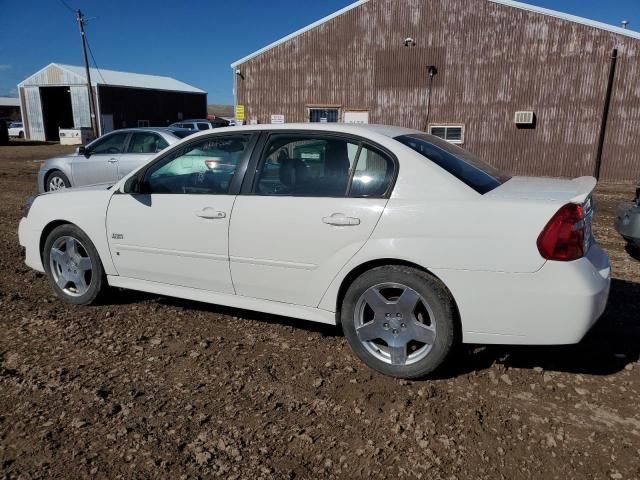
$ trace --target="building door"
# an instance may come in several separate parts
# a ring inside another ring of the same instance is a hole
[[[47,141],[59,141],[59,129],[63,129],[74,128],[74,122],[71,96],[69,87],[52,87],[48,86],[40,88],[40,93],[43,116],[45,135]]]
[[[337,123],[339,118],[339,109],[335,108],[309,108],[309,121],[312,123]]]
[[[24,88],[26,110],[25,115],[27,122],[27,138],[31,140],[46,141],[40,93],[39,87],[32,86]]]

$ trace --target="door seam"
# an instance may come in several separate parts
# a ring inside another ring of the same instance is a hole
[[[238,295],[233,277],[231,266],[230,247],[230,234],[232,226],[233,217],[233,213],[235,208],[235,205],[239,195],[235,195],[234,198],[229,216],[228,226],[227,231],[227,260],[232,289],[233,289],[234,295]]]

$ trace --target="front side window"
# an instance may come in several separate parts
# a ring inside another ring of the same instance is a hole
[[[141,189],[143,193],[152,194],[227,194],[238,165],[245,154],[251,139],[251,135],[235,135],[210,137],[181,147],[151,167],[146,173]]]
[[[348,140],[335,137],[312,136],[301,134],[284,134],[271,136],[265,148],[254,186],[254,193],[261,195],[276,196],[337,197],[351,196],[356,197],[379,197],[384,195],[393,179],[394,165],[390,159],[373,148],[354,140]]]
[[[128,135],[127,131],[120,133],[115,133],[99,139],[92,143],[90,147],[90,152],[93,154],[118,154],[123,153],[126,139]]]
[[[412,134],[397,137],[396,140],[412,149],[433,162],[454,176],[479,193],[484,194],[507,182],[511,177],[467,151],[442,139],[427,134]]]
[[[168,144],[163,138],[156,134],[147,132],[137,132],[132,134],[128,149],[128,153],[141,154],[150,154],[159,152],[168,146]]]

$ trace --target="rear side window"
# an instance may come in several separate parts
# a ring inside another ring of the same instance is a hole
[[[211,129],[210,128],[209,124],[205,123],[198,123],[197,126],[198,130],[202,131],[207,130]]]
[[[397,137],[396,140],[414,150],[433,162],[481,194],[487,193],[508,181],[511,177],[467,151],[439,138],[425,134],[413,134]]]
[[[394,162],[384,154],[357,141],[330,136],[295,134],[272,135],[267,143],[258,170],[254,188],[254,194],[271,196],[336,197],[381,197],[385,195],[393,179]]]

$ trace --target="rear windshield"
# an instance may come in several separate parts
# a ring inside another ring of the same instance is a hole
[[[182,139],[187,137],[195,133],[193,130],[182,129],[180,130],[172,130],[172,133],[177,137]]]
[[[437,137],[425,134],[411,134],[394,138],[424,156],[481,194],[487,193],[508,181],[511,177],[467,151]]]

